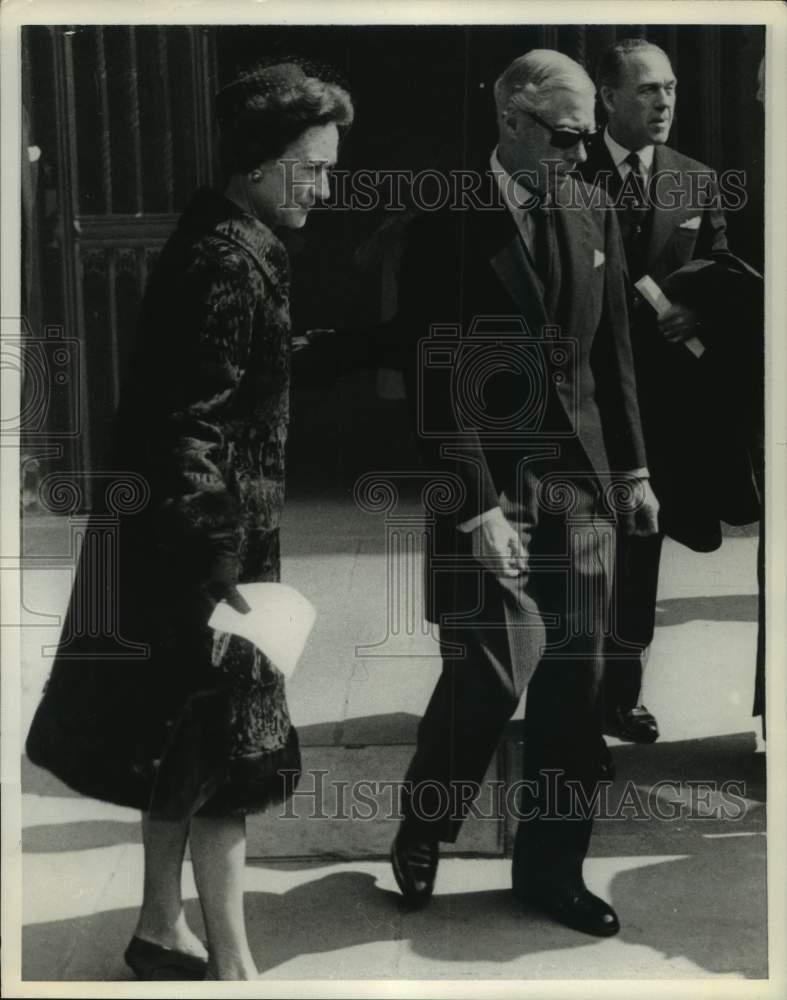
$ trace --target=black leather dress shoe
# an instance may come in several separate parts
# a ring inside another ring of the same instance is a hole
[[[614,936],[620,929],[618,918],[612,907],[587,889],[582,881],[567,885],[553,884],[535,881],[514,890],[517,898],[547,914],[560,923],[573,929],[596,936],[603,937]]]
[[[611,735],[628,742],[647,744],[655,742],[659,737],[659,731],[657,721],[644,705],[639,705],[630,710],[624,711],[618,708],[608,718],[604,728],[606,734]]]
[[[418,907],[425,905],[432,896],[439,857],[439,851],[437,842],[419,839],[400,829],[392,845],[391,852],[391,860],[394,876],[406,902],[411,906]]]

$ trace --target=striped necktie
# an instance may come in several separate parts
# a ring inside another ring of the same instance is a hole
[[[638,206],[641,210],[647,208],[647,198],[641,161],[637,152],[632,151],[626,156],[625,161],[631,167],[631,173],[638,200]]]
[[[630,273],[634,281],[643,275],[646,265],[647,247],[651,222],[651,211],[652,207],[649,203],[639,154],[631,151],[624,160],[631,168],[632,185],[638,202],[629,206],[627,215],[629,220],[624,236]]]
[[[542,203],[532,210],[532,215],[534,223],[534,258],[536,270],[544,287],[546,301],[555,301],[560,281],[560,265],[557,242],[555,212],[549,204]]]

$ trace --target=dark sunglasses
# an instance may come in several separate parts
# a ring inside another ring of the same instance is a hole
[[[526,114],[550,132],[550,142],[553,147],[560,149],[568,149],[576,145],[581,141],[585,143],[596,134],[596,130],[579,131],[566,128],[556,128],[551,125],[534,112],[529,110],[521,109]]]

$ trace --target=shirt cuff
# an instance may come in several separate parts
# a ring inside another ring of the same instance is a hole
[[[500,507],[495,507],[489,509],[478,515],[457,525],[457,529],[461,532],[466,533],[470,532],[483,523],[498,515],[502,516],[502,511]]]

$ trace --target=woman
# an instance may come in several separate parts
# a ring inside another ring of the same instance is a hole
[[[206,189],[196,193],[163,251],[146,293],[139,336],[119,410],[111,469],[125,471],[149,493],[142,510],[120,518],[117,589],[97,584],[95,552],[88,532],[55,665],[27,739],[28,756],[83,794],[142,810],[145,870],[142,908],[125,961],[143,979],[251,979],[257,975],[244,926],[242,877],[245,860],[245,816],[282,799],[293,791],[300,767],[298,740],[288,714],[282,674],[249,642],[214,633],[206,624],[218,600],[247,611],[237,583],[279,580],[279,521],[284,495],[284,452],[288,419],[290,344],[287,255],[273,228],[303,226],[311,206],[328,195],[328,173],[335,162],[340,135],[354,115],[349,94],[324,73],[299,60],[257,67],[220,91],[215,102],[228,181],[223,196]],[[187,925],[181,900],[181,871],[187,839],[207,935],[207,950]],[[119,644],[79,624],[108,616],[117,609]],[[106,652],[133,648],[150,651],[129,660]]]

